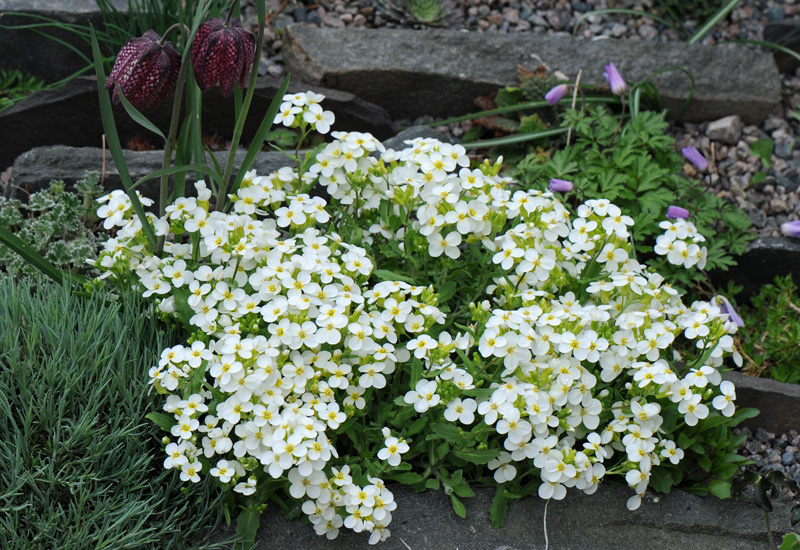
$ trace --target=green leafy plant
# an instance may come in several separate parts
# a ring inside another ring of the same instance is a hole
[[[26,74],[18,70],[14,70],[0,69],[0,111],[9,108],[31,93],[44,88],[44,82],[39,78],[32,75]]]
[[[674,141],[666,132],[668,124],[663,113],[643,111],[619,128],[619,117],[602,106],[589,106],[585,113],[577,110],[565,113],[562,125],[573,129],[575,142],[547,157],[531,154],[521,162],[513,173],[527,186],[541,187],[551,178],[570,180],[576,187],[568,204],[574,205],[587,198],[605,198],[619,205],[635,222],[637,229],[633,236],[635,256],[687,287],[701,284],[705,279],[705,274],[678,268],[651,253],[657,238],[664,230],[658,223],[665,219],[669,205],[684,205],[690,212],[698,231],[709,242],[706,269],[726,270],[735,264],[735,257],[743,252],[753,236],[746,231],[750,226],[748,216],[738,208],[706,192],[703,186],[681,175],[683,160],[675,151]]]
[[[800,302],[800,295],[791,275],[776,278],[773,283],[763,286],[753,298],[750,307],[742,307],[740,311],[745,325],[737,335],[745,360],[745,372],[752,375],[770,378],[784,382],[793,383],[800,382]]]
[[[737,477],[733,487],[733,494],[738,496],[747,488],[752,488],[753,494],[753,501],[764,513],[764,518],[771,548],[775,550],[797,550],[800,546],[800,537],[793,533],[787,533],[784,537],[780,547],[776,547],[768,515],[774,510],[770,498],[777,498],[783,490],[794,496],[790,522],[793,527],[800,522],[800,487],[796,481],[787,477],[784,472],[772,470],[765,472],[759,472],[753,465],[748,465],[742,474]]]
[[[97,260],[111,280],[134,285],[191,334],[184,344],[167,349],[150,372],[153,388],[167,396],[162,411],[148,416],[167,433],[165,468],[179,469],[185,482],[218,482],[229,492],[231,513],[238,509],[238,529],[252,541],[263,506],[273,501],[290,516],[305,513],[319,534],[334,538],[342,527],[368,532],[373,543],[387,538],[394,504],[390,482],[406,483],[418,491],[444,489],[457,515],[465,516],[463,502],[477,485],[497,487],[490,513],[494,525],[503,524],[508,501],[530,494],[561,500],[570,486],[592,493],[603,479],[618,477],[634,491],[627,506],[637,508],[648,485],[664,492],[679,484],[695,492],[727,497],[740,460],[733,452],[742,439],[729,429],[758,411],[734,408],[735,387],[720,377],[724,356],[733,352],[733,323],[709,301],[684,304],[677,290],[633,258],[629,232],[636,233],[635,223],[607,200],[587,200],[573,215],[555,195],[523,186],[500,174],[500,164],[487,161],[472,169],[464,147],[418,138],[401,151],[386,150],[372,135],[342,131],[329,143],[295,158],[293,163],[263,177],[251,172],[228,198],[231,211],[211,207],[212,193],[198,181],[198,199],[177,198],[153,224],[170,237],[160,257],[145,234],[126,194],[116,194],[117,206],[99,212],[121,235]],[[327,134],[330,124],[317,93],[284,95],[276,120],[304,135],[316,128]]]
[[[407,25],[417,25],[431,27],[444,27],[457,25],[463,21],[463,10],[460,0],[380,0],[379,4],[382,8],[384,14],[393,19]]]
[[[25,203],[17,199],[0,198],[0,227],[11,232],[24,242],[29,248],[43,257],[55,267],[80,274],[91,275],[97,273],[86,261],[96,259],[98,251],[107,234],[98,229],[95,199],[104,193],[98,182],[98,174],[93,174],[76,184],[76,192],[67,191],[62,181],[51,181],[47,188],[30,195]],[[31,275],[39,271],[26,260],[7,246],[0,244],[0,270],[14,276],[22,274]]]
[[[145,417],[152,401],[147,392],[147,370],[163,348],[178,335],[153,322],[152,314],[142,300],[131,294],[119,298],[101,289],[88,298],[79,297],[63,287],[30,277],[18,282],[6,276],[0,279],[0,478],[0,535],[4,548],[136,549],[143,548],[188,549],[222,521],[221,495],[211,486],[182,487],[177,475],[163,469],[162,461],[152,454],[160,445]]]

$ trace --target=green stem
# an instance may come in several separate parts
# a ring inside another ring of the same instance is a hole
[[[260,59],[264,41],[264,22],[259,20],[259,25],[255,51],[254,52],[247,92],[242,106],[242,110],[237,119],[232,138],[229,153],[219,191],[217,199],[218,204],[217,206],[220,211],[224,211],[227,199],[227,193],[233,168],[236,153],[243,129],[244,124],[254,92]]]
[[[190,65],[189,60],[190,44],[192,39],[190,36],[186,41],[187,43],[178,77],[176,86],[169,132],[165,145],[162,163],[162,169],[169,169],[175,146],[181,110],[184,85],[185,85],[187,68]],[[168,183],[169,175],[164,173],[161,177],[159,200],[159,217],[163,218],[165,214],[165,210],[168,199]],[[158,238],[157,253],[159,256],[163,250],[165,239],[163,235]],[[188,28],[183,30],[188,33]]]

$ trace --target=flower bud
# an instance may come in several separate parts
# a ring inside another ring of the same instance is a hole
[[[568,192],[575,188],[572,182],[560,179],[551,178],[549,184],[549,190],[552,192]]]
[[[704,157],[694,146],[689,146],[682,149],[682,153],[684,157],[694,165],[697,169],[702,171],[708,169],[708,162]]]
[[[797,220],[795,221],[786,222],[781,225],[781,233],[786,236],[800,238],[800,221]]]
[[[623,95],[628,90],[628,86],[613,63],[611,63],[605,66],[605,71],[604,76],[606,79],[612,92],[616,95]]]
[[[557,103],[567,95],[568,91],[568,86],[565,84],[560,84],[551,89],[545,96],[545,99],[551,106]]]
[[[667,210],[666,217],[670,219],[687,219],[690,217],[690,213],[688,210],[678,206],[670,205]]]
[[[719,295],[714,297],[714,300],[719,306],[722,313],[724,313],[728,315],[730,321],[737,325],[739,328],[744,327],[744,323],[743,319],[739,316],[730,302],[726,297]]]
[[[237,84],[243,87],[250,73],[255,47],[255,38],[252,33],[243,29],[238,19],[231,19],[227,24],[219,19],[213,18],[199,25],[192,48],[192,57],[194,76],[202,92],[219,83],[221,93],[226,97],[230,96]]]
[[[155,108],[173,89],[176,83],[181,63],[181,57],[169,41],[162,45],[160,36],[154,30],[148,30],[142,37],[129,40],[123,47],[118,55],[111,73],[105,85],[106,89],[113,88],[112,100],[115,105],[120,103],[119,91],[138,110]]]

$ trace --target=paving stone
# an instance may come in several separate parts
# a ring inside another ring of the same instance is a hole
[[[800,430],[800,417],[797,413],[800,408],[800,384],[789,384],[766,378],[755,377],[732,371],[724,374],[724,378],[733,382],[736,388],[736,407],[751,407],[759,409],[761,413],[757,417],[743,421],[742,426],[749,427],[755,431],[757,439],[762,431],[784,434],[792,430]]]
[[[95,77],[79,77],[56,89],[36,92],[10,109],[0,112],[0,168],[11,164],[17,156],[35,147],[50,145],[86,146],[97,147],[102,145],[103,128],[98,107],[97,85]],[[325,95],[324,108],[334,112],[337,118],[333,129],[370,132],[381,140],[394,134],[389,117],[385,110],[346,92],[294,83],[289,86],[290,93],[311,90]],[[203,111],[202,118],[205,132],[230,136],[234,121],[234,109],[232,98],[223,98],[218,87],[203,93]],[[281,81],[268,76],[258,77],[249,115],[243,130],[243,143],[248,143],[256,131],[272,99],[279,89]],[[134,122],[120,106],[115,106],[115,119],[123,148],[130,140],[143,138],[157,147],[163,146],[160,139]],[[162,104],[145,114],[166,134],[171,114],[172,97],[168,97]]]
[[[562,550],[632,550],[670,548],[714,550],[767,550],[769,546],[763,512],[750,500],[720,500],[714,497],[700,497],[676,490],[666,495],[646,494],[638,511],[629,511],[625,505],[632,492],[627,486],[602,487],[592,496],[571,489],[563,501],[550,501],[547,510],[547,531],[550,547]],[[464,521],[454,514],[449,498],[441,491],[417,494],[407,487],[391,488],[398,506],[390,526],[392,537],[374,547],[368,544],[368,534],[342,529],[337,539],[330,541],[315,534],[312,526],[297,521],[287,522],[276,506],[269,506],[262,517],[256,550],[365,550],[369,548],[385,550],[500,550],[545,548],[543,525],[545,502],[534,495],[511,503],[505,527],[492,529],[488,513],[495,490],[486,488],[475,489],[475,498],[462,499],[467,511]],[[769,517],[773,532],[779,538],[790,529],[790,502],[772,501],[775,508]],[[233,529],[224,529],[216,534],[219,539],[233,535]]]
[[[13,166],[12,177],[7,192],[7,196],[18,196],[35,192],[45,187],[52,179],[63,180],[68,188],[92,172],[103,173],[103,152],[101,148],[84,147],[51,146],[36,148],[19,156]],[[124,155],[133,182],[162,168],[163,151],[125,151]],[[253,167],[261,174],[267,174],[287,165],[287,158],[279,152],[262,152],[257,157]],[[121,189],[122,185],[118,171],[109,152],[106,150],[105,174],[103,185],[106,190]],[[158,200],[159,180],[156,178],[143,183],[138,189],[143,195]],[[238,151],[234,165],[235,169],[239,167],[245,155],[245,151]],[[217,158],[222,162],[228,158],[223,154]],[[191,188],[191,177],[187,182],[187,189]]]
[[[604,85],[603,66],[613,61],[624,77],[633,83],[665,68],[680,66],[692,71],[696,86],[693,100],[685,114],[684,120],[706,121],[737,113],[747,124],[759,124],[780,100],[780,78],[770,54],[754,52],[740,45],[712,46],[638,41],[594,40],[531,33],[511,34],[468,33],[450,30],[364,29],[322,29],[305,25],[292,25],[287,30],[282,54],[288,70],[295,77],[314,84],[347,91],[384,107],[395,118],[413,118],[424,115],[439,117],[461,114],[472,109],[474,97],[496,91],[498,87],[517,84],[518,65],[536,69],[539,58],[553,70],[559,70],[572,79],[583,68],[582,83]],[[673,71],[654,78],[666,108],[676,112],[690,93],[690,81],[683,72]]]

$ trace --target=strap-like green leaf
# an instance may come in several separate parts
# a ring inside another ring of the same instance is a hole
[[[59,269],[39,254],[21,239],[12,233],[6,227],[0,227],[0,242],[8,247],[24,259],[29,264],[37,269],[45,275],[61,285],[65,281],[78,284],[89,281],[88,279],[79,275]]]
[[[259,127],[243,161],[238,171],[230,192],[235,194],[243,179],[245,174],[251,167],[267,135],[271,128],[289,83],[290,75],[287,75],[278,91],[274,97]]]
[[[117,88],[122,105],[130,117],[136,122],[146,129],[154,133],[163,139],[167,139],[158,127],[148,119],[125,98],[117,83]]]
[[[133,183],[127,168],[115,124],[111,101],[105,87],[106,79],[98,43],[94,28],[90,25],[92,43],[92,47],[98,90],[101,117],[108,146],[116,165],[125,190],[129,197],[135,212],[141,222],[143,230],[153,252],[157,252],[157,241],[153,227],[148,220],[138,196],[132,187]]]

